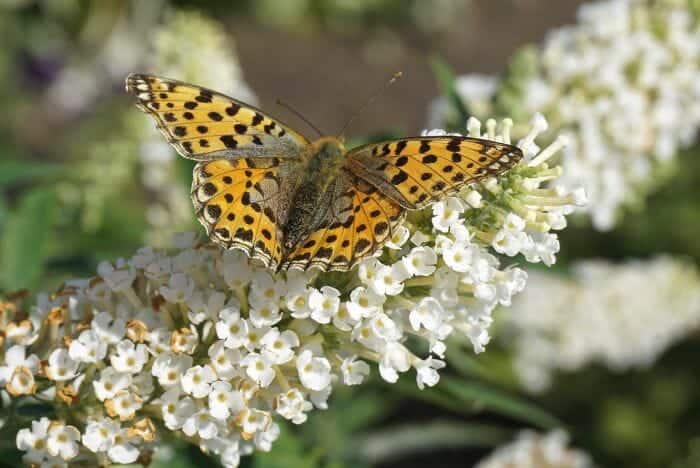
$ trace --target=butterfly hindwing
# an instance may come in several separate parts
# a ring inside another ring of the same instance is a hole
[[[156,125],[180,154],[187,158],[198,160],[209,160],[234,157],[263,157],[270,156],[296,158],[300,156],[309,143],[306,138],[254,107],[214,91],[178,81],[144,74],[130,74],[126,80],[126,90],[137,97],[139,107],[154,118]]]
[[[192,198],[198,218],[212,240],[225,248],[242,250],[252,258],[259,259],[266,267],[275,268],[279,265],[282,254],[281,246],[282,242],[281,220],[285,220],[289,207],[287,180],[278,176],[288,162],[275,158],[249,158],[241,159],[218,160],[198,163],[195,168],[192,189]]]
[[[382,193],[375,187],[347,171],[343,171],[330,185],[319,203],[317,218],[313,222],[308,237],[286,256],[281,268],[304,269],[315,267],[325,270],[345,271],[350,269],[362,259],[373,254],[390,239],[395,229],[405,219],[405,210],[393,200]]]
[[[490,176],[499,175],[517,163],[523,157],[520,149],[512,145],[474,138],[454,136],[416,137],[363,146],[350,151],[348,155],[347,167],[355,174],[373,185],[407,209],[419,209],[447,195],[454,194],[466,185]]]

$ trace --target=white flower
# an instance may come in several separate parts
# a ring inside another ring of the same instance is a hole
[[[112,444],[107,453],[110,460],[115,463],[126,464],[134,463],[138,459],[139,451],[135,444],[134,438],[129,436],[128,430],[124,428],[115,434],[112,440]]]
[[[271,450],[272,444],[280,435],[280,430],[279,425],[274,423],[270,423],[266,430],[260,431],[256,433],[253,439],[254,444],[256,449],[267,452]]]
[[[362,287],[357,287],[350,293],[350,300],[347,304],[347,310],[352,319],[356,321],[366,317],[370,317],[381,311],[381,307],[385,300],[385,297],[376,293],[372,290]]]
[[[294,356],[294,352],[292,348],[298,347],[300,343],[298,336],[292,330],[285,330],[281,334],[277,328],[273,328],[265,334],[261,340],[262,348],[262,355],[270,362],[276,365],[283,364],[291,360]]]
[[[294,388],[284,393],[277,396],[277,413],[281,415],[295,424],[301,424],[305,422],[308,417],[306,413],[314,407],[310,402],[306,401],[302,393],[298,389]]]
[[[272,421],[269,413],[261,410],[256,409],[244,408],[244,409],[238,419],[242,422],[243,434],[254,434],[259,431],[263,431],[267,429]]]
[[[479,462],[475,468],[503,468],[515,466],[536,466],[540,468],[591,468],[593,464],[589,456],[581,451],[573,449],[567,447],[568,437],[563,431],[557,430],[544,435],[537,434],[530,431],[521,432],[515,441],[500,447],[487,457]]]
[[[193,280],[183,273],[175,273],[170,278],[167,286],[162,286],[159,291],[162,296],[169,302],[174,303],[185,303],[191,299],[195,285]]]
[[[380,362],[379,369],[381,377],[386,381],[390,383],[395,383],[398,379],[398,372],[405,372],[410,369],[410,354],[404,346],[395,342],[389,342],[386,346],[382,353],[382,357]]]
[[[530,245],[532,245],[532,241],[525,232],[519,231],[514,231],[503,228],[504,229],[499,230],[492,242],[492,247],[499,253],[501,253],[511,257],[516,255],[522,251],[530,249]]]
[[[403,245],[404,245],[411,235],[409,229],[403,225],[400,225],[393,231],[391,239],[384,245],[388,248],[395,250],[400,250]]]
[[[433,227],[437,230],[443,232],[448,232],[451,226],[460,222],[460,216],[464,210],[464,205],[457,197],[446,197],[445,199],[437,202],[432,205],[433,216],[432,221]]]
[[[121,340],[124,336],[126,331],[126,322],[121,318],[116,318],[107,312],[100,312],[92,319],[92,327],[101,339],[110,344],[115,344]]]
[[[331,319],[337,311],[340,303],[340,292],[335,288],[328,286],[323,286],[320,291],[312,288],[308,298],[309,307],[311,310],[311,318],[317,322],[324,324],[330,323]]]
[[[358,270],[358,276],[362,283],[366,285],[370,284],[374,281],[377,272],[380,268],[384,266],[380,261],[373,257],[370,257],[359,263]]]
[[[370,373],[370,367],[366,362],[357,360],[355,356],[343,359],[341,366],[341,369],[344,385],[360,385]]]
[[[69,355],[74,361],[81,362],[94,363],[102,360],[106,355],[108,344],[103,340],[100,337],[96,331],[90,329],[82,332],[77,339],[72,341],[69,348]]]
[[[19,450],[25,451],[30,453],[35,452],[42,453],[47,450],[46,443],[49,427],[51,422],[47,417],[43,417],[37,421],[32,421],[31,425],[31,429],[25,428],[19,430],[16,436],[16,445]]]
[[[269,272],[257,270],[252,276],[249,301],[253,308],[259,307],[263,304],[273,304],[278,305],[281,299],[287,293],[287,286],[284,280],[279,278],[273,278]]]
[[[99,380],[93,381],[93,387],[95,391],[95,394],[100,401],[113,398],[116,394],[116,393],[129,387],[131,383],[131,377],[129,374],[117,372],[113,367],[107,367],[101,371]]]
[[[136,411],[142,407],[142,399],[137,395],[126,390],[121,390],[114,395],[110,400],[107,400],[106,405],[107,410],[110,416],[117,416],[120,420],[125,421],[133,418]]]
[[[409,315],[409,320],[413,329],[417,332],[422,327],[433,332],[439,332],[444,322],[446,313],[439,301],[432,297],[425,297],[412,309]]]
[[[204,398],[210,393],[210,383],[217,379],[214,371],[208,365],[204,366],[197,365],[187,370],[181,378],[181,385],[183,390],[188,394],[196,398]]]
[[[239,374],[239,364],[241,360],[241,354],[239,350],[226,348],[224,341],[218,340],[209,348],[208,353],[211,365],[219,378],[223,380],[228,380]]]
[[[152,375],[158,379],[159,384],[165,388],[169,388],[178,384],[180,380],[180,376],[184,374],[192,365],[193,360],[191,356],[184,354],[177,354],[163,353],[154,360],[151,370]]]
[[[290,310],[292,317],[300,319],[308,318],[311,314],[311,310],[309,302],[309,298],[311,291],[307,288],[291,288],[285,297],[286,307]]]
[[[240,392],[233,390],[229,382],[217,381],[212,384],[211,391],[209,395],[209,408],[211,416],[220,420],[226,420],[231,414],[236,415],[245,407],[245,403]]]
[[[177,387],[172,387],[163,394],[160,399],[162,416],[165,424],[168,429],[175,430],[180,429],[184,423],[197,409],[196,405],[190,397],[180,398],[180,389]]]
[[[402,262],[398,262],[392,266],[381,266],[376,272],[373,279],[370,284],[375,293],[382,295],[388,295],[392,296],[400,294],[403,291],[404,287],[403,281],[407,279],[409,275]]]
[[[333,326],[339,330],[347,332],[352,330],[357,321],[349,312],[347,302],[341,302],[336,313],[333,318],[332,322]]]
[[[439,360],[430,357],[424,360],[418,360],[413,363],[416,370],[416,379],[418,388],[422,390],[426,386],[433,387],[439,382],[439,375],[437,370],[445,367],[445,361]]]
[[[261,302],[249,311],[249,320],[254,327],[261,327],[272,326],[278,323],[284,317],[277,303],[273,302]]]
[[[330,372],[331,368],[330,364],[325,357],[314,357],[310,350],[305,350],[298,355],[296,361],[296,365],[300,381],[307,388],[311,390],[319,391],[325,388],[330,384],[331,378]]]
[[[31,370],[25,367],[16,367],[6,384],[5,388],[9,394],[13,396],[34,394],[36,390],[36,382],[33,374]]]
[[[187,418],[182,426],[182,431],[190,437],[196,435],[203,439],[212,439],[218,434],[219,430],[217,422],[210,414],[208,409],[203,408],[198,411]]]
[[[409,275],[414,276],[428,276],[434,273],[436,269],[437,255],[433,248],[423,246],[418,247],[414,247],[402,260],[404,266]]]
[[[573,264],[572,276],[567,278],[535,272],[529,274],[528,285],[521,297],[514,301],[512,312],[508,314],[509,329],[514,338],[516,372],[527,389],[533,393],[546,390],[555,371],[574,371],[592,363],[600,363],[614,371],[648,367],[669,347],[700,328],[700,274],[695,266],[670,257],[658,257],[650,260],[634,260],[617,265],[601,261],[585,261]],[[664,310],[665,314],[659,315],[658,310]]]
[[[272,363],[264,356],[254,352],[252,352],[245,356],[241,362],[241,366],[246,368],[246,374],[261,387],[267,387],[271,383],[275,376],[275,371],[271,368]]]
[[[126,339],[119,342],[115,348],[116,352],[110,358],[110,362],[112,366],[116,371],[125,373],[134,374],[141,371],[148,358],[147,347],[143,344],[136,344]]]
[[[158,328],[151,331],[147,334],[148,349],[150,353],[157,356],[166,352],[170,352],[171,350],[170,342],[172,333],[168,330],[164,328]]]
[[[85,428],[82,438],[82,444],[93,452],[106,452],[113,446],[114,438],[118,433],[120,429],[120,424],[116,421],[110,418],[101,418],[101,419],[90,421]]]
[[[108,262],[101,262],[97,269],[99,274],[105,281],[108,287],[113,291],[118,292],[123,291],[131,287],[136,275],[126,265],[122,265],[123,262],[117,262],[118,269]]]
[[[249,283],[251,277],[252,271],[245,254],[239,251],[229,250],[224,253],[222,269],[224,281],[230,289],[234,290],[242,288]]]
[[[46,376],[50,379],[56,381],[64,381],[69,380],[75,377],[78,369],[79,363],[71,359],[67,349],[63,348],[58,348],[51,353],[48,360],[48,365],[45,369]]]
[[[473,250],[471,246],[463,242],[457,242],[452,243],[449,247],[443,249],[442,254],[445,264],[453,270],[457,272],[467,272],[471,268],[473,257]]]
[[[248,326],[245,320],[240,318],[240,311],[235,307],[229,307],[221,311],[219,315],[220,319],[216,324],[216,333],[218,337],[224,341],[226,347],[234,349],[242,346],[247,342]]]
[[[193,324],[197,325],[209,320],[216,320],[220,311],[225,307],[226,295],[219,291],[211,291],[207,293],[199,291],[195,291],[187,302],[189,309],[188,314],[188,318]]]
[[[46,442],[47,451],[53,456],[59,457],[65,460],[69,460],[73,458],[78,454],[79,448],[78,442],[80,439],[80,433],[75,427],[61,424],[54,424],[49,427]]]
[[[0,385],[5,385],[12,377],[17,369],[21,368],[25,368],[34,373],[38,371],[39,359],[35,354],[26,355],[26,350],[25,346],[15,345],[6,350],[4,358],[4,366],[0,366]]]
[[[373,333],[381,339],[387,341],[394,341],[399,340],[402,336],[402,332],[396,322],[383,313],[379,313],[368,320]]]

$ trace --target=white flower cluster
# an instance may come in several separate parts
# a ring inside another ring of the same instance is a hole
[[[222,25],[196,11],[170,11],[164,23],[152,32],[149,54],[145,61],[149,67],[146,71],[170,78],[215,89],[245,102],[255,104],[258,100],[245,81],[235,51],[233,38],[229,37]],[[165,245],[173,233],[189,225],[191,221],[191,204],[189,194],[183,184],[172,183],[178,179],[179,172],[174,151],[152,125],[143,123],[147,116],[134,112],[134,130],[140,149],[142,183],[146,189],[152,192],[152,200],[146,210],[146,218],[151,226],[146,240],[149,245]]]
[[[568,448],[568,435],[561,431],[553,431],[544,435],[528,431],[522,431],[514,442],[498,448],[489,456],[477,464],[474,468],[592,468],[593,464],[589,456],[579,450]]]
[[[505,175],[440,202],[398,229],[381,256],[363,261],[356,270],[346,274],[318,274],[295,271],[276,274],[250,263],[244,254],[198,243],[195,234],[178,236],[172,251],[143,247],[133,257],[99,265],[97,278],[67,282],[54,296],[43,296],[28,314],[6,305],[0,324],[5,324],[5,351],[0,362],[0,383],[9,397],[52,402],[64,419],[41,419],[18,433],[17,444],[29,463],[86,460],[127,464],[148,456],[161,438],[156,429],[162,427],[218,456],[225,466],[238,466],[240,455],[269,448],[280,432],[276,417],[301,425],[314,408],[325,409],[334,385],[361,385],[376,364],[383,380],[396,383],[400,374],[414,369],[418,388],[438,383],[438,370],[444,367],[445,340],[453,333],[465,334],[479,353],[488,342],[493,308],[511,303],[512,296],[524,288],[527,274],[517,268],[504,268],[488,247],[508,255],[523,254],[528,261],[551,264],[558,247],[557,236],[548,231],[565,226],[564,216],[583,196],[554,188],[541,190],[538,184],[558,178],[561,168],[549,168],[545,160],[561,147],[559,142],[539,152],[533,140],[545,124],[539,116],[531,133],[519,143],[527,158]],[[488,120],[484,135],[476,119],[470,121],[469,134],[509,143],[510,122],[505,120],[498,135],[496,121]]]
[[[491,98],[498,95],[509,114],[527,115],[538,110],[548,115],[554,128],[570,132],[571,143],[563,153],[562,165],[566,172],[561,181],[566,186],[583,184],[591,200],[588,207],[594,227],[600,230],[609,230],[616,224],[620,209],[624,204],[637,202],[658,185],[665,165],[673,159],[678,151],[694,142],[700,125],[700,20],[688,1],[609,0],[584,4],[578,12],[578,24],[558,29],[550,33],[542,49],[531,56],[534,63],[511,69],[515,76],[508,76],[497,86],[492,78],[477,76],[463,77],[457,80],[456,90],[472,113],[488,116],[494,112]],[[445,98],[433,105],[431,123],[449,117]]]
[[[599,261],[587,261],[575,265],[570,279],[542,273],[530,273],[527,290],[515,302],[506,319],[515,332],[516,370],[526,388],[533,392],[546,390],[550,385],[554,370],[574,371],[591,362],[601,362],[615,371],[648,366],[672,344],[693,333],[700,327],[700,274],[692,265],[667,257],[659,257],[652,260],[630,261],[618,266]]]

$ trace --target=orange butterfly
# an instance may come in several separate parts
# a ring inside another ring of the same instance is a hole
[[[312,142],[254,107],[211,90],[174,80],[141,74],[133,74],[126,78],[126,90],[137,97],[139,107],[153,117],[170,144],[185,158],[196,160],[191,195],[198,218],[213,241],[228,249],[239,249],[273,269],[297,268],[348,271],[362,259],[373,254],[390,238],[409,210],[417,210],[485,177],[501,174],[522,159],[522,151],[515,146],[486,140],[457,136],[413,137],[366,145],[346,151],[342,138],[324,137]]]

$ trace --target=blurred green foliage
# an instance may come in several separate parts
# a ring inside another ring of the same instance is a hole
[[[575,444],[591,453],[602,466],[691,468],[700,465],[700,398],[696,357],[700,351],[700,340],[695,336],[671,350],[651,369],[615,375],[603,368],[594,367],[560,378],[548,393],[535,399],[523,396],[512,371],[508,348],[494,342],[485,354],[476,356],[461,343],[451,343],[448,369],[438,387],[419,391],[409,376],[391,387],[376,380],[360,389],[342,389],[333,396],[329,410],[316,412],[301,426],[286,425],[270,453],[244,459],[243,466],[254,468],[321,467],[419,466],[431,459],[419,455],[458,451],[462,456],[452,466],[464,466],[526,426],[542,429],[564,427],[573,434]],[[0,97],[5,108],[0,116],[0,191],[0,293],[26,288],[34,292],[56,287],[63,279],[93,275],[98,262],[131,253],[145,242],[146,208],[153,195],[141,185],[130,115],[137,112],[116,96],[120,84],[108,79],[87,108],[52,116],[47,90],[68,63],[90,62],[94,38],[82,29],[92,16],[129,8],[128,2],[26,2],[22,8],[0,10]],[[700,266],[700,147],[685,151],[671,180],[612,233],[597,233],[582,223],[563,232],[559,269],[580,258],[600,256],[612,259],[649,256],[661,251],[691,256]],[[320,0],[278,2],[249,0],[244,2],[206,1],[206,10],[212,14],[246,15],[268,25],[308,29],[338,28],[355,32],[379,24],[407,24],[415,20],[416,1],[380,0],[359,2]],[[175,446],[173,453],[157,455],[153,467],[183,468],[215,464],[193,447]],[[453,71],[440,58],[431,58],[437,84],[456,109],[460,129],[469,112],[456,96]],[[191,162],[179,159],[174,180],[187,193],[191,175]],[[512,67],[528,67],[527,49],[512,62]],[[1,447],[4,461],[16,459],[18,453],[5,444]],[[519,83],[509,83],[499,97],[503,109],[507,109],[508,91]],[[179,0],[172,5],[203,9],[201,2]]]

